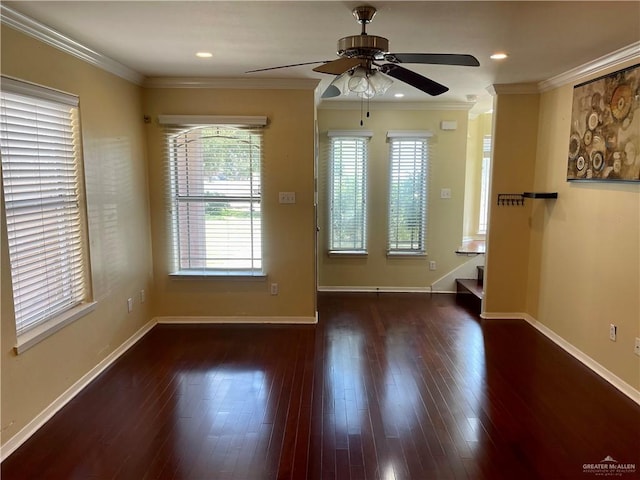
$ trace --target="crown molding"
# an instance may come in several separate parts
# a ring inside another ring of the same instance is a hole
[[[214,78],[198,77],[156,77],[146,78],[140,73],[112,59],[81,44],[53,29],[0,3],[0,19],[1,23],[88,63],[138,85],[150,88],[215,88],[238,89],[296,89],[311,90],[316,88],[320,81],[315,79]],[[495,84],[487,87],[487,91],[494,96],[498,94],[532,94],[545,92],[571,83],[575,84],[580,83],[598,74],[627,62],[640,61],[640,40],[611,53],[550,78],[536,83],[510,84]],[[371,102],[377,110],[470,110],[474,104],[460,102],[418,102],[392,103],[384,101]],[[360,108],[360,101],[321,101],[317,108],[344,110]]]
[[[141,85],[144,79],[143,75],[116,61],[106,56],[88,48],[55,30],[33,19],[15,11],[4,5],[0,4],[0,19],[2,24],[10,27],[88,63],[109,72],[135,84]]]
[[[587,78],[602,73],[613,67],[619,66],[627,61],[640,60],[640,41],[638,41],[604,56],[589,62],[546,80],[539,82],[538,86],[541,93],[570,83],[576,84],[589,79]]]
[[[461,102],[440,102],[436,101],[430,102],[402,102],[379,101],[375,102],[369,102],[370,111],[412,110],[427,110],[468,111],[475,105],[473,103]],[[361,107],[361,101],[337,101],[323,101],[316,107],[320,110],[359,110]]]
[[[208,88],[231,89],[283,89],[314,90],[320,81],[316,79],[296,78],[224,78],[202,77],[147,77],[143,83],[144,88]]]
[[[589,79],[589,78],[630,61],[640,61],[640,41],[639,41],[611,53],[579,66],[551,78],[535,83],[509,84],[495,84],[487,87],[487,91],[493,96],[500,94],[535,94],[542,93],[569,84],[577,84]]]
[[[486,90],[493,96],[504,94],[536,94],[540,93],[538,83],[519,83],[517,84],[494,84],[489,86]]]

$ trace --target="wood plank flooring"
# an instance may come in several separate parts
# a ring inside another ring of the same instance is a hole
[[[623,480],[640,478],[640,407],[522,321],[482,321],[455,302],[454,295],[319,294],[319,325],[311,326],[158,325],[15,452],[1,464],[1,479],[301,479],[374,479],[378,480],[467,479],[599,479],[585,464],[614,465],[602,461],[609,456],[621,465],[635,464],[635,471],[616,472]]]

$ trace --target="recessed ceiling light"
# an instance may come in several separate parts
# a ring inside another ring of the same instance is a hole
[[[197,52],[196,55],[197,57],[202,58],[210,58],[213,56],[212,53],[208,52]]]
[[[490,56],[491,59],[498,60],[506,59],[509,56],[505,53],[500,52],[496,53],[495,53]]]
[[[402,93],[396,93],[395,92],[394,97],[399,98],[405,97],[404,96],[404,94]]]

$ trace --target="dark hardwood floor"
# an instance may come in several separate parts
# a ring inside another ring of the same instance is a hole
[[[640,407],[522,321],[480,321],[474,314],[455,304],[454,295],[320,294],[318,326],[288,326],[158,325],[55,416],[1,465],[1,480],[22,479],[380,479],[599,479],[604,472],[626,480],[640,478]],[[588,464],[627,466],[635,463],[635,471],[593,471]],[[602,462],[608,456],[620,463]]]

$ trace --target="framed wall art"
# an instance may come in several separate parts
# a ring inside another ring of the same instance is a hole
[[[640,64],[639,64],[581,84],[574,86],[568,158],[567,180],[640,182]]]

